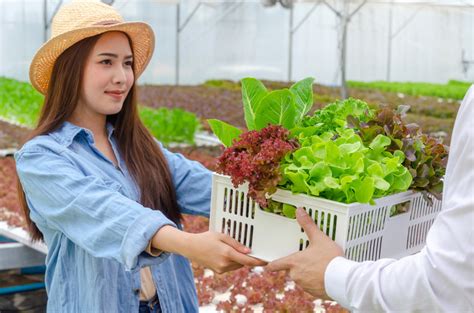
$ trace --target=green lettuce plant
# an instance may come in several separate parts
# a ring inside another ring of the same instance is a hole
[[[0,77],[0,118],[27,127],[32,128],[36,125],[43,101],[44,97],[31,86],[31,84],[4,77]]]
[[[281,168],[283,175],[283,179],[279,184],[281,188],[289,190],[295,193],[302,193],[346,203],[358,202],[363,203],[375,203],[372,199],[407,190],[411,184],[412,178],[409,172],[403,165],[405,157],[402,151],[389,152],[384,149],[390,144],[390,140],[387,136],[379,135],[366,147],[360,137],[351,129],[338,128],[335,132],[326,132],[321,135],[299,136],[301,148],[286,156],[282,161]]]
[[[195,133],[200,129],[201,125],[199,120],[194,113],[188,112],[181,109],[175,109],[161,108],[155,109],[141,106],[139,110],[139,115],[145,126],[149,129],[153,136],[163,143],[168,144],[172,142],[176,142],[193,144]]]
[[[328,131],[334,131],[339,128],[347,128],[347,117],[352,116],[363,122],[366,122],[372,119],[375,111],[369,107],[367,103],[361,100],[351,98],[344,100],[340,100],[329,104],[323,108],[317,111],[311,116],[305,116],[297,126],[290,131],[295,137],[300,133],[304,133],[305,136],[314,135],[320,135]]]

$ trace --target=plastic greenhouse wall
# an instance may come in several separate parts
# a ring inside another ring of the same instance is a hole
[[[148,68],[139,82],[153,84],[176,84],[178,67],[180,84],[198,84],[209,79],[227,79],[238,80],[246,76],[283,81],[300,79],[307,76],[314,76],[319,83],[337,85],[340,80],[338,68],[338,20],[333,12],[325,5],[312,3],[296,3],[293,10],[293,22],[290,27],[290,10],[279,6],[265,7],[258,1],[209,1],[183,0],[179,5],[171,2],[165,3],[155,0],[116,0],[113,5],[129,20],[142,20],[151,24],[156,34],[156,45],[155,54]],[[347,79],[369,81],[375,80],[445,82],[450,79],[474,81],[474,6],[468,6],[388,3],[379,1],[369,1],[352,19],[348,29]],[[0,0],[0,75],[28,81],[28,66],[32,57],[44,39],[44,0]],[[292,43],[291,71],[289,72],[290,30],[296,28],[315,5],[315,9],[294,33]],[[48,21],[60,0],[47,0]],[[178,11],[181,31],[177,31]]]

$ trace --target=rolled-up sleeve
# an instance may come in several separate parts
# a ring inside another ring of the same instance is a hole
[[[101,178],[90,175],[86,175],[77,167],[59,153],[43,150],[30,150],[20,152],[15,155],[17,171],[29,205],[32,219],[36,216],[44,222],[48,228],[59,231],[79,246],[95,257],[114,259],[121,263],[129,270],[136,270],[141,267],[162,262],[170,254],[162,252],[158,258],[150,256],[144,251],[153,235],[162,227],[166,225],[177,226],[161,212],[145,207],[107,186]]]
[[[210,211],[210,206],[212,183],[212,172],[207,169],[201,164],[198,162],[187,159],[181,154],[177,153],[173,153],[164,148],[160,145],[164,154],[167,159],[176,191],[178,204],[181,208],[181,212],[185,214],[198,215],[209,217]]]

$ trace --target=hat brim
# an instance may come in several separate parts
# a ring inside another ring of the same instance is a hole
[[[155,43],[154,33],[152,29],[148,24],[141,22],[124,22],[111,25],[100,25],[78,29],[64,33],[53,38],[46,42],[36,53],[31,63],[29,73],[31,83],[33,87],[43,94],[46,94],[54,64],[57,58],[67,49],[83,39],[108,32],[113,31],[120,31],[126,33],[131,39],[134,58],[135,80],[141,75],[148,64],[153,54]]]

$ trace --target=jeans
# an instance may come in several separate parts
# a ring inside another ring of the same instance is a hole
[[[156,296],[151,299],[146,301],[140,301],[139,309],[139,313],[162,313],[158,297],[155,295]]]

